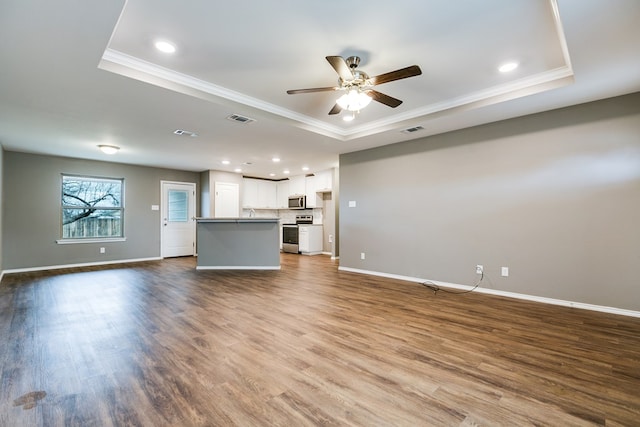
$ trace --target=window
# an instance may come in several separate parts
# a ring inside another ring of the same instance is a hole
[[[123,194],[123,188],[124,184],[122,179],[101,178],[67,175],[62,175],[62,240],[79,240],[120,238],[124,237],[123,221],[124,217]]]
[[[168,190],[168,221],[173,222],[188,222],[188,191],[180,190]]]

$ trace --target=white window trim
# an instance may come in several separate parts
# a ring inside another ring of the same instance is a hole
[[[124,235],[117,237],[107,237],[85,238],[61,238],[56,240],[56,244],[71,244],[113,242],[122,242],[126,241],[126,237]],[[119,180],[121,183],[121,201],[120,199],[121,206],[118,208],[105,208],[105,210],[119,210],[123,216],[121,216],[122,226],[124,227],[124,214],[125,210],[124,201],[125,199],[124,178],[117,178],[101,177],[85,175],[68,174],[62,173],[62,180],[66,176],[102,180]],[[60,207],[64,210],[66,206],[62,205]],[[124,234],[124,228],[121,230]]]
[[[118,237],[116,238],[93,238],[71,239],[60,239],[56,240],[56,244],[71,244],[92,243],[101,243],[118,242],[122,242],[126,241],[126,237]]]

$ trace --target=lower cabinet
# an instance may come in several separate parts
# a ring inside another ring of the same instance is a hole
[[[322,225],[298,225],[299,237],[299,250],[302,255],[316,255],[322,253],[323,245]]]

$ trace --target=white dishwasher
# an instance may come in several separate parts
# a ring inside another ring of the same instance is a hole
[[[322,253],[323,246],[322,225],[304,224],[298,225],[299,239],[299,250],[302,255],[316,255]]]

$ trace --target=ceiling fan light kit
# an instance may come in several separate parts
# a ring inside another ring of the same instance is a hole
[[[333,115],[338,114],[343,110],[358,112],[374,100],[395,109],[402,101],[374,90],[374,86],[422,74],[421,69],[416,65],[375,76],[371,78],[363,71],[357,69],[361,59],[356,56],[350,56],[346,60],[340,56],[326,56],[327,60],[339,76],[338,86],[303,89],[287,90],[287,94],[296,94],[329,91],[345,91],[328,114]],[[356,116],[352,113],[351,120]]]
[[[367,106],[371,102],[372,98],[361,91],[357,89],[350,89],[347,93],[338,98],[336,102],[343,110],[354,111],[359,111],[363,108]]]

